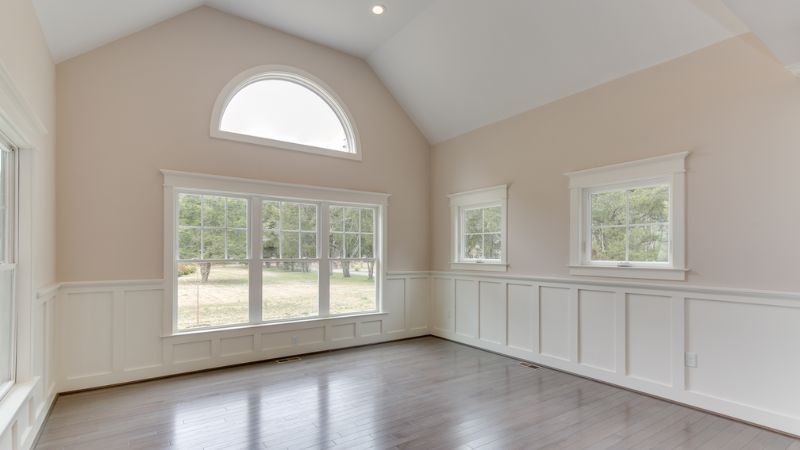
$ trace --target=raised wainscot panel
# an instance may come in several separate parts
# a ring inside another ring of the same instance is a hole
[[[334,325],[330,327],[330,336],[332,342],[354,339],[356,336],[356,323],[346,323],[342,324]]]
[[[534,286],[509,284],[507,289],[508,305],[507,319],[508,325],[508,346],[514,349],[538,353],[539,301],[536,295],[537,290]]]
[[[686,302],[687,330],[687,351],[697,353],[697,368],[687,368],[687,388],[693,392],[795,417],[800,417],[800,331],[800,307],[791,307],[689,298]]]
[[[428,282],[428,278],[409,278],[406,282],[406,301],[407,321],[410,331],[416,331],[428,329],[428,318],[429,304],[428,299],[429,293]]]
[[[239,336],[223,338],[220,339],[220,355],[224,357],[249,353],[253,352],[255,349],[255,335],[245,335],[243,336]]]
[[[579,359],[581,364],[591,367],[609,371],[615,371],[615,335],[616,331],[615,316],[615,292],[609,292],[586,290],[578,290],[579,308]]]
[[[382,320],[375,320],[373,321],[367,321],[359,323],[359,333],[361,337],[367,337],[380,335],[382,331]]]
[[[470,280],[455,280],[455,330],[456,334],[467,337],[478,338],[479,315],[478,298],[478,282]]]
[[[63,303],[59,304],[58,337],[57,349],[65,378],[70,379],[111,373],[113,369],[113,306],[114,293],[110,292],[81,292],[69,293],[64,296]]]
[[[569,361],[569,330],[570,326],[569,307],[569,289],[543,286],[540,289],[540,336],[541,354]]]
[[[505,285],[502,283],[481,281],[479,284],[479,338],[483,341],[494,344],[501,345],[505,345],[506,335],[506,304]]]
[[[324,327],[315,327],[311,328],[266,333],[262,333],[261,344],[263,350],[277,350],[290,348],[294,346],[314,345],[323,343],[325,339],[325,331]]]
[[[177,364],[195,361],[210,359],[212,356],[212,342],[208,340],[192,342],[178,343],[173,345],[173,362]]]
[[[124,292],[124,369],[131,370],[158,366],[163,363],[162,352],[161,323],[163,303],[163,290],[142,290]]]
[[[433,288],[432,311],[433,328],[436,330],[454,332],[455,323],[454,280],[446,278],[432,278]]]
[[[666,385],[672,385],[671,312],[671,298],[664,296],[633,294],[627,294],[626,298],[627,344],[627,374],[633,377]]]
[[[405,280],[401,279],[387,279],[385,286],[383,304],[384,312],[388,313],[385,319],[384,328],[387,334],[403,333],[406,329],[406,311]]]

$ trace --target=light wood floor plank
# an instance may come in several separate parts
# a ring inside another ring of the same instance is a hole
[[[510,358],[431,337],[306,356],[295,362],[284,364],[268,362],[74,394],[60,397],[45,425],[37,449],[65,449],[98,450],[133,449],[256,449],[275,448],[298,449],[468,449],[553,448],[566,449],[679,448],[725,449],[729,448],[800,449],[800,442],[775,433],[546,368],[530,369]]]

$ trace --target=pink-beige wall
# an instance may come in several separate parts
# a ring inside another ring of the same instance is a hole
[[[790,75],[752,35],[743,35],[477,130],[433,147],[431,177],[432,269],[449,270],[449,215],[446,194],[509,182],[508,235],[510,274],[568,277],[569,196],[565,172],[689,150],[687,181],[687,251],[689,271],[687,284],[792,291],[800,290],[800,266],[798,262],[800,211],[800,80]]]
[[[58,262],[57,269],[59,281],[81,281],[161,278],[163,273],[163,182],[159,168],[266,180],[390,193],[388,270],[426,270],[429,266],[429,145],[364,60],[216,11],[204,6],[96,50],[57,65],[58,160],[57,171]],[[325,157],[209,138],[209,125],[213,104],[225,84],[242,71],[263,64],[282,64],[298,67],[320,78],[338,94],[354,117],[365,158],[361,162]]]
[[[33,176],[31,180],[20,180],[29,183],[32,203],[31,242],[21,243],[20,250],[26,254],[20,254],[21,262],[33,269],[30,275],[32,290],[55,282],[55,153],[55,69],[31,0],[4,0],[0,5],[0,61],[31,111],[46,129],[46,133],[32,132],[29,137],[34,147],[30,154]]]

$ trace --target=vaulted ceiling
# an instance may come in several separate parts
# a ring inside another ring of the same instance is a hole
[[[335,0],[33,0],[55,60],[61,62],[203,4],[347,52],[367,60],[432,144],[437,143],[616,78],[697,50],[749,30],[722,2],[757,5],[759,0]],[[386,6],[386,13],[378,17],[370,13],[370,7],[377,2]]]

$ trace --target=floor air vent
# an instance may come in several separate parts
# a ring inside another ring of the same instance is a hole
[[[288,363],[293,362],[299,361],[302,359],[299,357],[290,357],[292,358],[288,358],[280,359],[276,360],[275,363],[280,364]]]
[[[525,367],[533,369],[539,369],[540,367],[531,363],[527,362],[520,362],[519,365]]]

